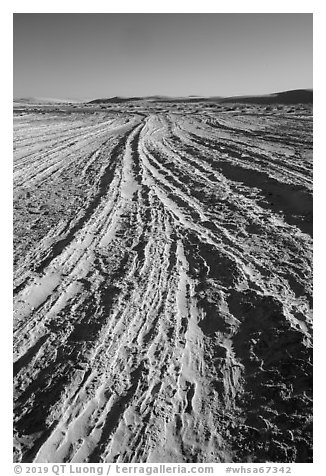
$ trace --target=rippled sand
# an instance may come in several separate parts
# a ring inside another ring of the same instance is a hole
[[[312,410],[312,276],[312,112],[309,106],[296,107],[164,105],[157,109],[144,106],[134,110],[126,105],[114,110],[95,108],[28,109],[17,111],[14,116],[14,238],[15,260],[14,291],[15,462],[310,462],[312,458],[311,426]]]

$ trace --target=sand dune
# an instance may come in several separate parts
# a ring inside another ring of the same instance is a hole
[[[257,105],[231,112],[225,105],[217,112],[203,108],[199,110],[166,108],[159,112],[147,110],[128,112],[128,104],[116,112],[92,110],[62,113],[57,111],[16,113],[14,125],[15,287],[14,297],[15,461],[28,462],[311,462],[312,292],[311,287],[312,231],[312,131],[311,108],[272,110]]]

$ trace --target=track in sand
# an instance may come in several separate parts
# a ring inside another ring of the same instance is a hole
[[[14,401],[15,461],[26,462],[311,462],[312,293],[311,286],[312,202],[312,121],[310,108],[250,106],[235,108],[164,107],[160,112],[152,110],[112,112],[108,110],[28,110],[14,113],[14,234],[15,264],[14,287]]]

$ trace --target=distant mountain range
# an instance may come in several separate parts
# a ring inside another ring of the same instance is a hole
[[[87,103],[89,104],[115,104],[133,102],[154,102],[177,103],[196,103],[200,102],[219,103],[237,103],[260,104],[308,104],[313,103],[313,89],[299,89],[275,93],[267,95],[247,96],[219,97],[221,96],[207,97],[192,96],[184,97],[150,96],[146,97],[116,97],[95,99]]]
[[[124,97],[118,96],[107,98],[99,98],[87,102],[83,101],[54,99],[52,98],[14,98],[14,104],[19,105],[27,104],[40,105],[47,105],[75,103],[92,104],[113,104],[136,103],[142,102],[151,103],[204,103],[202,102],[211,103],[222,104],[226,103],[235,104],[239,103],[246,104],[313,104],[313,89],[298,89],[274,93],[267,95],[220,97],[221,96],[205,97],[196,96],[180,97],[157,96],[135,97]]]
[[[90,104],[105,104],[110,103],[114,104],[130,102],[137,102],[142,101],[149,102],[182,103],[195,103],[202,102],[225,103],[238,103],[261,104],[308,104],[313,102],[313,91],[310,89],[299,89],[275,93],[267,95],[247,96],[219,97],[221,96],[207,97],[192,96],[184,97],[150,96],[146,97],[116,97],[95,99],[87,103]]]
[[[190,103],[188,102],[217,101],[223,98],[212,98],[192,96],[184,97],[179,97],[157,96],[147,96],[145,97],[120,97],[102,98],[93,100],[88,102],[88,104],[103,104],[112,103],[114,104],[130,102],[137,102],[141,101],[146,102],[162,102],[169,103],[174,102],[172,103],[180,102],[184,103],[185,102]]]

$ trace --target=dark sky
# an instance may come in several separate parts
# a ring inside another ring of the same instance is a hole
[[[35,97],[87,99],[120,95],[129,96],[162,94],[174,96],[201,95],[220,96],[269,93],[289,89],[312,88],[312,65],[313,15],[296,13],[228,14],[215,13],[203,14],[14,14],[14,97]]]

